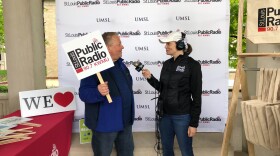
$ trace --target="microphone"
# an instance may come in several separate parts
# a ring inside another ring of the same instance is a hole
[[[145,67],[144,66],[138,59],[138,61],[131,63],[135,66],[135,70],[139,71],[137,72],[143,71],[141,70]]]

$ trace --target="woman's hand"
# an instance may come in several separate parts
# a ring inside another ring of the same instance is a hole
[[[149,70],[148,69],[144,69],[142,70],[142,74],[146,79],[150,79],[151,78],[151,74]]]
[[[103,83],[105,84],[99,84],[98,86],[98,90],[102,96],[104,96],[108,94],[109,94],[108,82]]]

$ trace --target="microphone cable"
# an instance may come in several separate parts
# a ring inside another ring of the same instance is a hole
[[[155,88],[155,98],[154,98],[150,100],[155,100],[155,134],[156,142],[154,146],[154,149],[157,154],[157,156],[162,156],[162,149],[161,140],[159,128],[159,122],[160,118],[158,105],[157,102],[158,101],[157,92]]]
[[[160,113],[160,109],[158,104],[158,100],[156,100],[160,97],[157,97],[157,92],[155,88],[155,97],[150,100],[155,100],[155,132],[156,142],[154,146],[154,150],[156,151],[157,155],[158,156],[162,156],[162,149],[160,133],[159,128]],[[138,61],[131,63],[135,66],[135,70],[139,72],[143,70],[144,66],[139,60]]]

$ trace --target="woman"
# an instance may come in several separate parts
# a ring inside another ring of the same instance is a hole
[[[201,67],[199,62],[188,56],[192,51],[191,45],[187,43],[187,40],[184,33],[178,32],[172,32],[165,38],[160,39],[160,42],[165,43],[166,54],[172,56],[172,57],[164,62],[159,81],[153,76],[149,70],[145,69],[142,70],[143,76],[147,79],[148,83],[160,92],[159,103],[162,103],[162,112],[163,114],[159,121],[159,126],[163,150],[163,156],[174,156],[173,146],[174,140],[174,136],[176,136],[182,155],[183,156],[194,156],[192,145],[192,137],[196,134],[201,110],[202,77]]]

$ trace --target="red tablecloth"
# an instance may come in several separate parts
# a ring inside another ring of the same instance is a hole
[[[9,144],[4,145],[0,145],[0,155],[3,156],[58,156],[54,154],[57,152],[59,156],[68,156],[69,150],[70,150],[72,131],[72,124],[74,116],[74,111],[68,111],[70,112],[65,112],[53,114],[31,117],[33,120],[29,122],[41,124],[41,127],[34,127],[33,130],[37,133],[31,135],[31,139]],[[17,111],[5,117],[16,116],[21,116],[20,111]],[[13,129],[23,128],[28,126],[21,126],[21,125]],[[56,151],[54,151],[55,149],[56,147]]]

